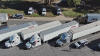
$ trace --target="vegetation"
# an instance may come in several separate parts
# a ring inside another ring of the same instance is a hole
[[[4,0],[0,2],[0,13],[7,13],[11,15],[15,14],[20,13],[24,14],[25,17],[54,17],[57,15],[53,14],[52,10],[54,10],[51,8],[55,7],[53,5],[47,6],[45,6],[45,3],[43,3],[39,2],[41,3],[33,1],[32,2],[26,1],[25,0],[18,2],[20,1],[12,0],[7,1],[9,0]],[[37,13],[34,13],[31,15],[26,14],[28,13],[28,9],[30,6],[31,4],[33,8],[37,10]],[[46,16],[42,16],[42,9],[43,7],[47,7],[47,15]],[[37,0],[39,1],[41,0]],[[14,2],[15,1],[17,2]],[[35,5],[37,6],[34,6]],[[49,11],[48,12],[48,10],[49,10]]]
[[[78,5],[80,5],[80,1],[82,0],[67,0],[68,4],[70,7]]]
[[[74,17],[76,17],[82,14],[83,13],[76,13],[74,10],[73,12],[74,8],[61,8],[62,12],[65,16]]]

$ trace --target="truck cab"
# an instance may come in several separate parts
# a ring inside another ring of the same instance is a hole
[[[41,41],[40,37],[36,34],[34,35],[33,35],[31,39],[26,43],[26,48],[28,49],[33,48],[37,46],[41,45]]]
[[[42,15],[46,15],[46,8],[42,8]]]
[[[57,11],[57,15],[61,15],[61,10],[58,6]]]
[[[5,46],[9,48],[10,47],[16,46],[17,45],[21,43],[20,36],[17,35],[19,34],[13,34],[9,39],[9,40],[5,42]]]
[[[57,45],[61,46],[65,44],[63,43],[69,43],[70,41],[70,35],[66,32],[62,34],[60,38],[56,41]],[[68,41],[68,39],[69,39],[69,40]]]
[[[30,14],[34,13],[33,7],[29,7],[28,12],[28,14]]]

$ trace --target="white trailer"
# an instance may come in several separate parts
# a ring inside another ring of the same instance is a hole
[[[61,34],[68,31],[69,29],[74,28],[79,26],[79,23],[75,21],[71,21],[73,22],[69,22],[58,26],[44,31],[40,32],[40,36],[43,41],[44,42],[45,42],[51,39],[55,38]]]
[[[7,13],[0,13],[0,22],[7,22],[8,21],[8,17]]]
[[[23,30],[21,33],[21,35],[24,40],[28,38],[31,38],[32,36],[32,35],[40,33],[42,31],[55,27],[61,25],[61,22],[57,20],[58,21],[55,21],[44,24],[38,26],[27,30]]]
[[[35,27],[39,25],[34,21],[32,22],[31,22],[20,25],[12,27],[6,29],[0,30],[0,41],[6,40],[7,39],[14,34],[17,33],[20,35],[20,33],[22,30],[29,29],[32,27]]]
[[[100,20],[100,13],[87,13],[86,17],[86,21],[89,22],[94,22]]]
[[[61,45],[65,43],[68,43],[72,40],[74,40],[81,37],[95,32],[100,31],[100,21],[96,21],[96,22],[91,23],[83,26],[72,29],[71,29],[67,32],[62,34],[60,38],[61,39],[59,39],[55,42],[59,45]]]
[[[6,47],[13,47],[13,46],[19,45],[22,42],[27,39],[26,39],[31,38],[30,41],[27,43],[28,46],[32,46],[34,43],[35,40],[37,44],[36,44],[36,46],[41,45],[41,40],[40,37],[38,36],[38,33],[40,33],[40,31],[46,30],[58,26],[58,25],[61,25],[61,22],[60,21],[53,21],[53,22],[50,22],[42,25],[39,25],[39,27],[38,26],[30,29],[26,29],[26,30],[22,31],[21,35],[22,37],[18,36],[18,34],[17,33],[13,34],[8,41],[5,42],[5,45]],[[33,42],[33,44],[32,43],[31,44],[28,43]],[[31,38],[31,36],[33,37]],[[37,42],[37,41],[39,41]],[[24,36],[24,37],[23,37]],[[32,44],[32,45],[31,44]]]

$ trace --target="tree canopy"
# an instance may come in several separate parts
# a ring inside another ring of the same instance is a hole
[[[69,6],[72,7],[74,4],[74,6],[79,5],[80,5],[81,0],[67,0]]]

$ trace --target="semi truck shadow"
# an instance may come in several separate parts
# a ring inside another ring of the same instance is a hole
[[[52,39],[48,41],[48,44],[53,47],[59,47],[56,43],[56,41],[61,37],[57,37],[57,38]]]
[[[87,47],[94,51],[100,52],[100,50],[98,46],[98,45],[100,42],[100,38],[99,38],[97,39],[96,39],[88,43]]]
[[[27,42],[28,41],[24,41],[24,42],[16,46],[21,50],[27,50],[27,47],[26,49],[25,45]]]
[[[0,49],[7,49],[5,46],[5,42],[8,40],[3,40],[5,41],[0,42]]]

